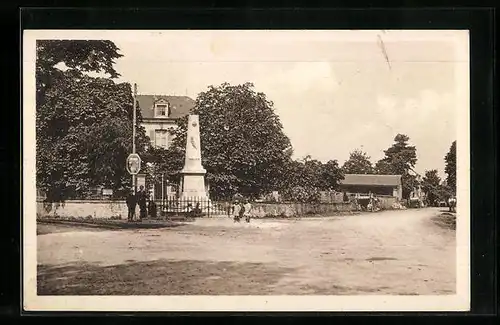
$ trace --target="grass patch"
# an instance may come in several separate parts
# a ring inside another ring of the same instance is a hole
[[[432,221],[437,225],[443,228],[448,229],[455,230],[456,228],[456,214],[447,212],[445,212],[431,218]]]

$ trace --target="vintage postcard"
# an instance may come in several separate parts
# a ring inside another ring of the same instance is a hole
[[[25,311],[468,311],[470,304],[469,118],[469,35],[467,30],[180,30],[176,31],[96,30],[23,30],[23,302]]]

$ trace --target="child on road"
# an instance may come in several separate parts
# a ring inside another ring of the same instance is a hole
[[[252,206],[249,201],[248,199],[245,200],[244,209],[244,214],[246,222],[249,223],[250,221],[251,216],[250,211],[251,213]]]
[[[233,218],[234,222],[240,222],[241,216],[241,215],[243,212],[243,211],[242,207],[238,200],[235,200],[234,204],[233,205]]]

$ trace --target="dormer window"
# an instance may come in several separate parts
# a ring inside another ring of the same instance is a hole
[[[169,103],[163,100],[159,100],[155,105],[155,117],[168,117],[169,115]]]

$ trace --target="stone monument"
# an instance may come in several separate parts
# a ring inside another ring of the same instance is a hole
[[[202,167],[201,156],[199,120],[198,115],[189,115],[188,119],[185,158],[185,163],[183,168],[181,171],[181,192],[180,199],[199,200],[209,200],[206,189],[204,177],[207,171]]]

